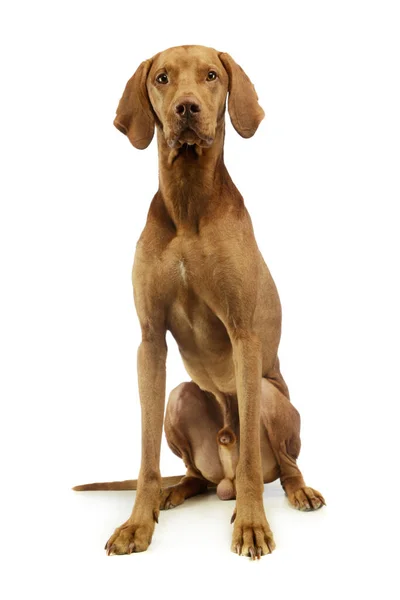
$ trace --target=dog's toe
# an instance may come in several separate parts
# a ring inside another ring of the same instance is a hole
[[[183,492],[178,483],[178,485],[170,487],[163,489],[161,493],[160,506],[160,510],[167,510],[175,507],[181,504],[185,501],[185,496]]]
[[[309,487],[303,487],[288,495],[289,502],[297,509],[303,511],[310,511],[317,510],[326,504],[324,498],[321,493],[314,489]]]

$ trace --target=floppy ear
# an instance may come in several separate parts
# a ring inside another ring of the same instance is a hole
[[[254,87],[247,75],[239,65],[226,53],[220,53],[219,57],[229,77],[229,84],[228,89],[229,93],[228,102],[228,110],[232,124],[235,129],[242,137],[247,138],[252,137],[256,131],[265,114],[258,102],[258,97]]]
[[[153,138],[155,123],[153,114],[147,91],[146,83],[149,70],[153,61],[150,59],[141,63],[141,64],[126,85],[123,95],[118,105],[114,122],[115,127],[124,134],[127,135],[132,145],[139,149],[143,149],[147,148]]]

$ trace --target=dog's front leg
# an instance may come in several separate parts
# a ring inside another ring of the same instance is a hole
[[[158,520],[160,501],[161,481],[159,465],[165,399],[166,349],[165,332],[156,335],[152,335],[150,339],[144,336],[138,351],[138,372],[139,388],[142,416],[142,447],[141,466],[135,503],[131,516],[122,526],[116,529],[106,545],[107,554],[129,554],[133,552],[140,552],[147,549],[151,541],[155,525]],[[122,443],[129,446],[129,439],[123,439]]]
[[[232,551],[250,557],[254,559],[271,552],[275,546],[271,530],[266,519],[263,503],[263,484],[260,442],[260,410],[262,370],[262,353],[261,344],[257,336],[247,332],[235,332],[231,335],[237,387],[240,427],[240,456],[236,472],[236,508],[233,516],[234,524],[232,543]]]

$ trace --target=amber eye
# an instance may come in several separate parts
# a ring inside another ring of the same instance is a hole
[[[217,74],[216,72],[211,70],[211,71],[208,72],[207,77],[207,81],[215,81],[213,80],[217,79]]]
[[[156,81],[161,84],[167,84],[169,80],[168,81],[168,77],[166,73],[162,73],[156,77]]]

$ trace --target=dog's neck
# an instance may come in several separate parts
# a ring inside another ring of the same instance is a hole
[[[222,208],[221,204],[226,201],[226,189],[232,189],[232,200],[242,201],[228,173],[223,160],[224,123],[217,130],[214,142],[209,148],[200,148],[186,145],[179,149],[171,149],[167,144],[161,130],[157,130],[159,161],[159,194],[176,229],[197,232]]]

